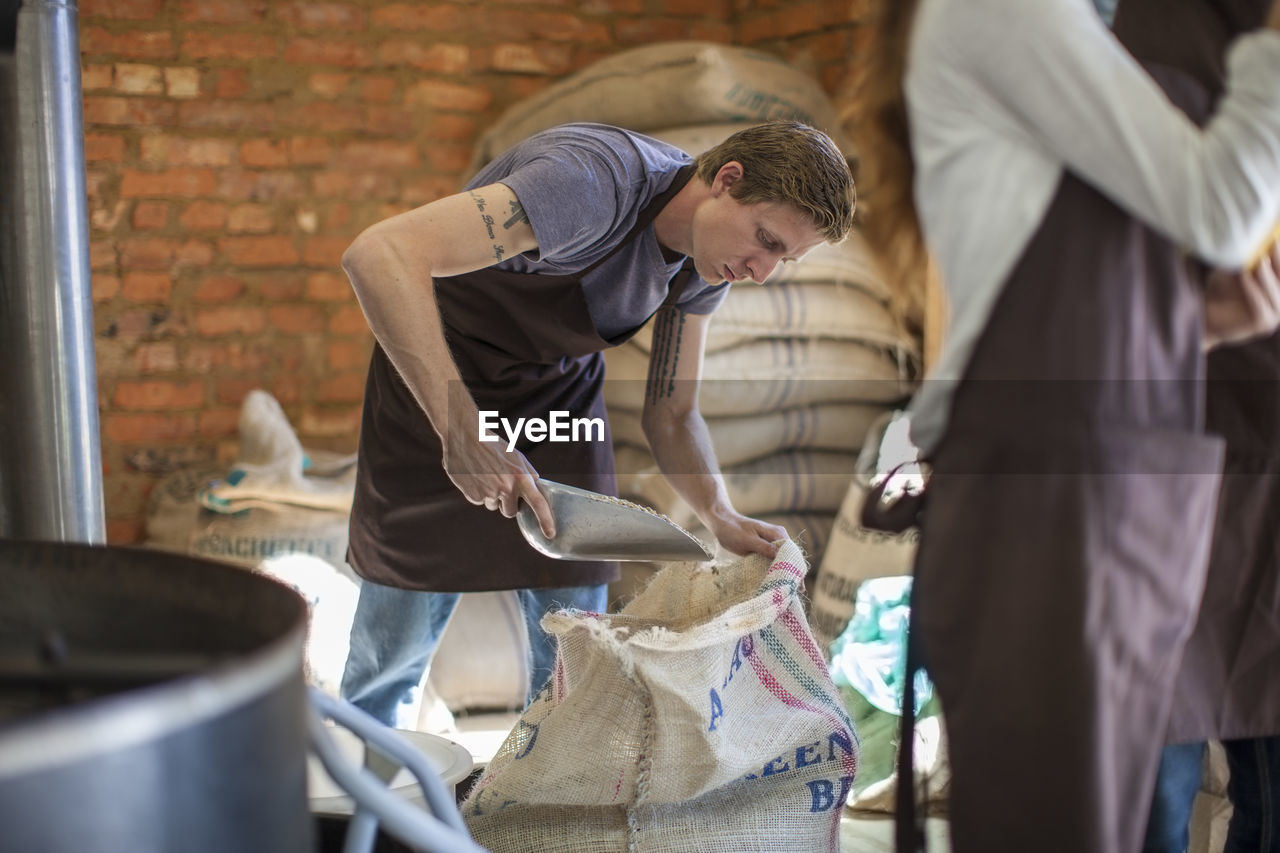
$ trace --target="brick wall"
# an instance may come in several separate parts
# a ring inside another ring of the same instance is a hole
[[[837,91],[860,28],[857,0],[651,0],[392,2],[381,0],[81,0],[79,8],[98,372],[109,540],[118,543],[142,541],[147,496],[159,478],[174,468],[235,458],[239,407],[247,390],[263,386],[280,400],[306,446],[353,451],[371,336],[337,261],[352,237],[369,223],[457,190],[475,138],[505,107],[603,56],[644,43],[689,38],[748,45],[786,57]]]

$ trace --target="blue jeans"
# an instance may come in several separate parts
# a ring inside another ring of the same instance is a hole
[[[1228,796],[1234,808],[1223,853],[1280,853],[1280,827],[1276,824],[1280,809],[1280,736],[1223,742],[1230,773]],[[1204,743],[1168,745],[1163,752],[1144,847],[1144,853],[1184,853],[1189,843],[1188,827],[1194,799],[1200,785]]]
[[[459,593],[437,593],[400,589],[364,581],[361,586],[350,636],[350,648],[341,686],[341,696],[388,726],[397,726],[397,715],[409,708],[459,599]],[[603,612],[607,604],[607,585],[517,590],[530,640],[530,671],[529,700],[542,688],[554,669],[556,650],[554,639],[540,628],[540,619],[549,610],[564,608]],[[412,727],[411,721],[400,720],[401,727]]]

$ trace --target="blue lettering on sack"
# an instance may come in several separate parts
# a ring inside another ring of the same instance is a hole
[[[754,650],[754,640],[752,635],[746,635],[738,640],[735,645],[727,674],[723,680],[720,690],[723,692],[733,680],[736,673],[742,667],[744,659],[750,657]],[[709,731],[715,731],[719,720],[724,716],[724,711],[722,699],[715,688],[709,690],[710,710]]]
[[[514,757],[515,761],[525,757],[530,753],[536,742],[539,726],[538,724],[530,724],[522,720],[517,722],[522,737],[527,731],[528,735],[528,739],[521,750]]]
[[[751,773],[741,777],[744,781],[777,775],[793,769],[790,763],[794,759],[794,770],[819,764],[833,762],[854,754],[854,743],[848,731],[834,731],[827,735],[825,756],[822,750],[823,741],[819,740],[796,747],[793,755],[789,753],[771,759],[764,764],[759,774]]]
[[[853,780],[853,775],[845,775],[834,781],[826,779],[813,780],[806,783],[811,796],[810,813],[816,813],[828,811],[840,804],[842,806],[846,799]],[[836,794],[836,781],[839,785],[839,795]]]

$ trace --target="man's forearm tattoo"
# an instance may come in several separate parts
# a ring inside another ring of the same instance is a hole
[[[646,388],[646,402],[653,402],[673,396],[676,388],[675,382],[684,326],[686,319],[684,313],[674,308],[663,308],[655,316],[649,367]]]
[[[491,240],[495,239],[495,232],[494,227],[495,219],[490,215],[484,212],[487,204],[487,201],[475,191],[469,191],[469,195],[477,207],[481,214],[481,219]],[[495,242],[492,247],[494,251],[495,258],[500,261],[505,254],[506,250],[502,244]]]

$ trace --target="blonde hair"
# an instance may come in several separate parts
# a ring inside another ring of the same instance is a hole
[[[852,98],[844,113],[846,130],[853,139],[858,156],[857,176],[864,202],[859,225],[890,287],[892,312],[912,333],[923,333],[926,295],[931,286],[937,286],[936,272],[923,237],[913,195],[915,169],[910,149],[909,124],[903,87],[909,37],[918,0],[872,0],[874,34],[868,58],[855,78]]]
[[[837,243],[844,239],[853,226],[855,205],[854,181],[848,160],[828,135],[799,121],[775,120],[736,132],[723,142],[698,156],[696,160],[697,176],[709,185],[724,164],[735,160],[743,165],[743,177],[729,188],[730,196],[745,204],[766,202],[790,204],[808,216],[828,242]]]

